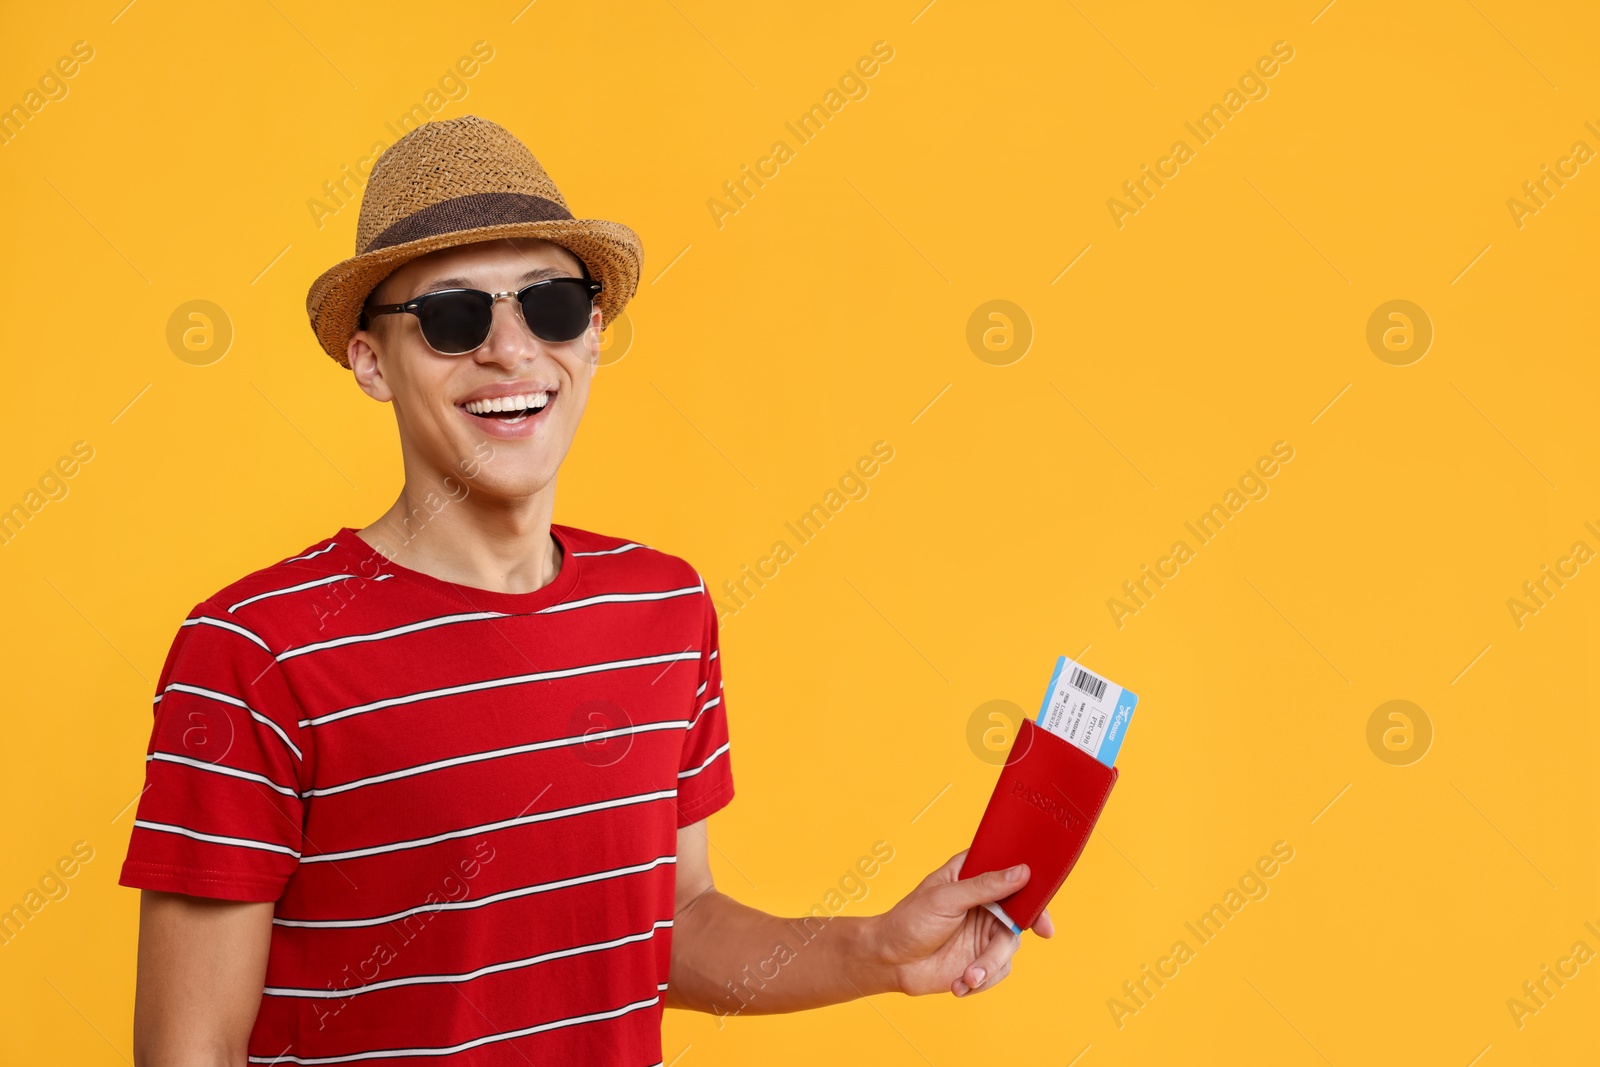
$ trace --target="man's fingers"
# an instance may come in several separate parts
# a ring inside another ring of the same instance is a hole
[[[973,992],[983,992],[995,987],[1011,973],[1012,967],[1012,960],[1007,960],[1001,967],[998,973],[988,975],[984,984]]]
[[[970,878],[949,883],[942,891],[942,902],[949,910],[949,914],[958,915],[974,907],[1000,900],[1012,894],[1026,884],[1029,872],[1026,864],[1019,864],[1009,868],[985,873]]]
[[[948,884],[955,881],[969,850],[964,849],[952,857],[938,869],[932,872],[919,883],[919,888],[929,886]]]
[[[959,997],[992,988],[1009,973],[1012,957],[1020,944],[1020,937],[1006,930],[995,935],[987,947],[965,970],[960,978],[954,983],[953,990]]]
[[[1048,938],[1053,936],[1055,932],[1054,924],[1047,910],[1044,910],[1031,928],[1039,937]]]

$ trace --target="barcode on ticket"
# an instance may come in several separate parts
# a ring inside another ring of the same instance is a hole
[[[1108,682],[1078,667],[1074,667],[1072,672],[1071,685],[1080,690],[1099,700],[1104,698]]]

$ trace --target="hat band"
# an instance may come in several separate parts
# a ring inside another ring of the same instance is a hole
[[[517,193],[492,192],[460,196],[427,206],[399,220],[383,230],[362,250],[362,254],[434,236],[481,227],[511,223],[568,220],[575,218],[563,205],[537,195]]]

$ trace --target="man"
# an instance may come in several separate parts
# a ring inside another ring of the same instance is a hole
[[[201,601],[182,624],[160,676],[146,781],[121,882],[142,890],[134,1053],[142,1064],[551,1063],[660,1064],[662,1006],[726,1013],[790,1011],[872,994],[984,991],[1006,976],[1018,938],[980,907],[1024,885],[1023,867],[958,881],[959,854],[882,916],[777,918],[743,906],[713,887],[705,821],[734,795],[714,605],[695,568],[642,544],[552,522],[558,469],[574,438],[598,363],[599,335],[636,289],[640,241],[626,226],[576,218],[531,153],[498,125],[470,116],[413,130],[380,158],[363,198],[355,255],[318,278],[307,299],[314,332],[370,398],[393,405],[405,478],[397,502],[371,526],[339,531]]]

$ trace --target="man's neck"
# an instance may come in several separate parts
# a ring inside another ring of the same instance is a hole
[[[490,507],[482,497],[470,493],[453,497],[440,490],[419,489],[408,479],[395,503],[372,524],[358,531],[362,539],[398,565],[456,584],[502,593],[529,593],[553,582],[563,564],[560,548],[550,534],[555,481],[533,496],[517,502],[496,501]]]

